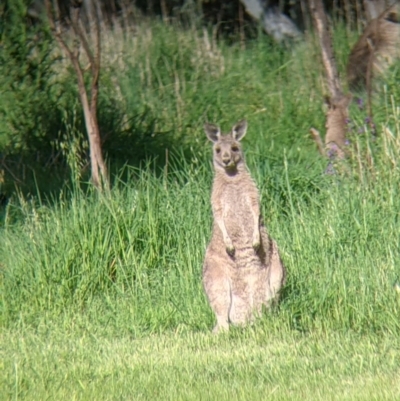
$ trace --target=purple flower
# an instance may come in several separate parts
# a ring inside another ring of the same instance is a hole
[[[344,120],[347,131],[350,132],[353,130],[353,123],[351,119],[349,118],[347,118]]]
[[[368,116],[367,116],[364,121],[365,121],[366,124],[369,124],[371,122],[371,118]]]
[[[360,110],[362,110],[364,107],[364,103],[362,98],[357,98],[357,104]]]
[[[349,139],[346,139],[345,141],[345,145],[348,146],[350,145],[350,143]]]
[[[325,174],[328,175],[335,175],[336,173],[335,169],[332,163],[333,162],[329,162],[326,169],[325,170]]]
[[[336,156],[338,151],[338,146],[334,143],[330,143],[327,152],[327,157],[332,160],[335,159]]]

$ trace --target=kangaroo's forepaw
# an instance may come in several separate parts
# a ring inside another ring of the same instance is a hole
[[[256,235],[253,237],[252,246],[256,252],[260,247],[260,235]]]
[[[235,252],[235,249],[233,244],[230,238],[226,238],[224,242],[225,242],[226,249],[227,253],[231,256],[233,256]]]
[[[228,246],[226,247],[226,251],[230,256],[234,256],[235,252],[235,248],[233,246],[232,244],[232,246]]]

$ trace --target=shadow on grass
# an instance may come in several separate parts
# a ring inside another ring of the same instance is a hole
[[[86,144],[86,138],[83,115],[73,122],[74,126],[67,134],[59,133],[58,138],[54,140],[55,134],[49,134],[49,142],[53,142],[53,147],[47,145],[38,150],[37,145],[18,154],[11,150],[0,155],[0,171],[3,183],[0,182],[0,207],[4,208],[9,198],[17,192],[24,196],[53,197],[67,187],[72,187],[76,185],[73,168],[79,164],[80,188],[87,189],[90,178],[89,150]],[[174,158],[174,169],[184,168],[185,162],[190,159],[189,149],[190,145],[181,143],[177,134],[171,131],[163,131],[157,130],[157,120],[148,108],[128,119],[123,120],[122,116],[117,116],[113,109],[108,109],[105,113],[99,112],[99,122],[102,132],[103,152],[108,164],[112,184],[116,179],[126,182],[130,177],[125,166],[129,166],[140,169],[144,168],[153,170],[156,174],[164,171],[166,165]],[[60,144],[63,140],[64,146],[70,150],[64,151],[60,150]],[[179,141],[179,150],[172,155],[171,149],[176,149]]]

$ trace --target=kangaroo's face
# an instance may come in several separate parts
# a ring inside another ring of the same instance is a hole
[[[244,137],[247,129],[247,122],[243,120],[238,123],[233,127],[231,132],[225,135],[222,135],[219,127],[208,123],[204,126],[207,137],[213,142],[213,161],[216,168],[220,168],[226,171],[232,171],[236,170],[238,165],[243,161],[243,155],[241,145],[239,141]]]
[[[239,142],[232,138],[233,137],[229,134],[221,137],[219,141],[215,142],[213,147],[214,157],[213,155],[214,162],[225,169],[234,169],[237,165],[242,159],[242,152],[241,147]]]

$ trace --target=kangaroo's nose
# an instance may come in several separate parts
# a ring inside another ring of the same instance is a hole
[[[222,156],[222,160],[225,165],[229,164],[229,163],[231,159],[229,154],[228,153],[224,153]]]

